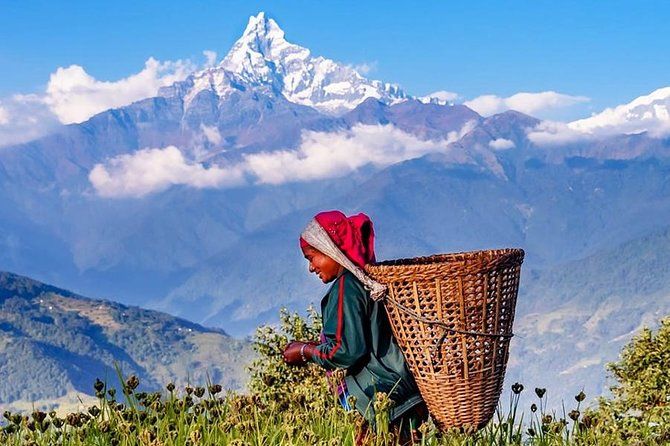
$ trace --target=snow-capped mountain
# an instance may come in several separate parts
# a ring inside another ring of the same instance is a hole
[[[309,49],[288,42],[284,36],[284,31],[262,12],[251,17],[242,36],[218,65],[193,74],[183,82],[161,90],[162,96],[182,95],[186,106],[202,91],[213,91],[219,97],[225,97],[236,91],[252,88],[264,88],[275,94],[280,94],[291,102],[311,107],[328,114],[339,114],[354,108],[367,98],[375,98],[386,103],[393,103],[404,100],[407,96],[398,86],[376,80],[368,80],[351,67],[323,57],[313,57]]]
[[[596,135],[619,134],[635,134],[645,132],[652,134],[667,134],[670,130],[670,86],[656,90],[648,95],[638,97],[629,103],[606,109],[601,112],[590,117],[572,122],[567,125],[572,129],[584,133]]]
[[[320,297],[321,285],[306,275],[304,262],[296,248],[296,236],[316,211],[327,209],[369,213],[377,223],[380,259],[503,246],[521,246],[528,252],[523,276],[533,280],[520,293],[517,369],[529,370],[522,382],[546,386],[553,370],[595,389],[596,367],[613,358],[618,349],[608,350],[628,331],[647,320],[657,295],[669,302],[670,289],[665,258],[649,263],[662,271],[642,267],[624,281],[634,288],[626,297],[611,277],[621,279],[620,259],[647,259],[670,244],[667,231],[647,241],[640,238],[668,227],[670,208],[667,177],[670,170],[670,140],[647,135],[609,135],[615,131],[638,132],[669,123],[670,89],[661,90],[590,118],[572,123],[568,133],[593,132],[595,136],[570,140],[548,151],[528,134],[543,122],[513,110],[484,118],[463,104],[450,105],[459,98],[447,90],[412,99],[396,87],[366,79],[350,67],[311,54],[309,50],[287,42],[277,24],[262,13],[251,18],[244,34],[220,63],[161,90],[160,95],[107,111],[21,146],[5,147],[0,153],[0,268],[61,284],[80,293],[158,308],[244,336],[257,324],[274,320],[280,306],[301,309]],[[333,152],[368,156],[378,146],[379,160],[391,155],[398,140],[397,150],[412,156],[389,165],[370,162],[340,177],[287,177],[285,184],[262,183],[248,167],[250,159],[272,171],[301,172],[285,168],[300,164],[306,170],[329,164],[329,156],[311,164],[304,162],[317,149],[333,146]],[[133,197],[95,194],[90,174],[100,164],[123,186],[166,183],[145,195]],[[247,178],[234,187],[194,187],[204,177],[221,178],[226,169],[237,166]],[[584,346],[577,360],[564,341],[566,330]],[[637,287],[643,272],[653,280],[658,288]],[[599,315],[622,314],[628,321],[587,315],[597,310]],[[575,320],[563,302],[581,310]],[[585,270],[578,282],[572,275]],[[589,269],[580,263],[590,257]],[[592,277],[603,279],[592,286]],[[587,290],[576,298],[575,290]]]

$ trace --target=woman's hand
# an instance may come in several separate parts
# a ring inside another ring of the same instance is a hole
[[[291,341],[285,348],[283,352],[283,358],[286,364],[301,366],[306,364],[313,356],[315,348],[314,343],[307,343],[296,341]]]

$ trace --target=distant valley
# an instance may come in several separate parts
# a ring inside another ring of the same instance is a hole
[[[0,272],[0,404],[4,408],[28,409],[32,406],[76,405],[78,398],[89,399],[95,394],[93,384],[98,378],[119,389],[117,366],[125,377],[134,374],[140,378],[141,390],[160,390],[170,381],[184,387],[189,382],[193,385],[206,385],[209,380],[230,389],[242,389],[246,381],[243,358],[252,358],[249,342],[232,338],[220,329],[210,329],[158,312],[106,301],[94,300],[11,273]]]

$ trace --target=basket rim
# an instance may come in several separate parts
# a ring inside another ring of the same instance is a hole
[[[426,265],[432,265],[475,261],[484,258],[489,257],[488,261],[500,261],[500,258],[520,256],[522,261],[525,255],[525,251],[521,248],[501,248],[495,249],[464,251],[452,253],[436,254],[428,256],[421,256],[408,258],[392,259],[371,263],[365,266],[365,270],[378,268],[387,269]]]

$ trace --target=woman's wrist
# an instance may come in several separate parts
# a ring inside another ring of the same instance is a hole
[[[303,362],[306,363],[308,362],[307,358],[305,356],[305,349],[307,346],[307,344],[302,344],[301,348],[300,349],[300,356]]]

